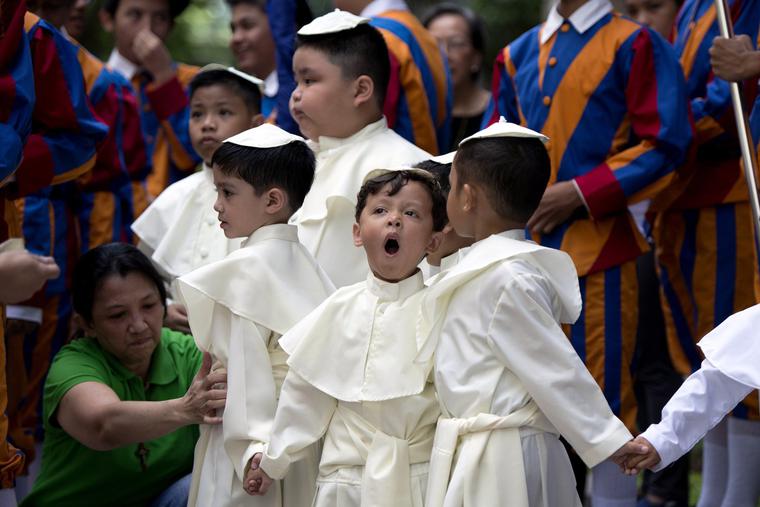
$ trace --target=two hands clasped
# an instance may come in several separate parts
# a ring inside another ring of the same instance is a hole
[[[622,473],[629,475],[636,475],[645,469],[650,469],[658,464],[661,459],[655,448],[644,437],[638,437],[625,444],[609,458],[620,467]],[[266,494],[273,481],[260,467],[262,453],[256,453],[250,460],[246,469],[243,485],[246,492],[253,496],[262,496]]]
[[[651,443],[644,438],[639,436],[625,444],[613,454],[610,458],[615,464],[619,466],[622,472],[627,475],[636,475],[645,469],[650,469],[658,464],[661,460],[657,451]]]
[[[256,496],[262,496],[266,494],[273,481],[260,467],[262,453],[256,453],[249,462],[247,467],[243,484],[245,490],[249,495]]]

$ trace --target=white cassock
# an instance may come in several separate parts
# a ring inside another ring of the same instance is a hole
[[[338,138],[320,137],[317,143],[309,141],[309,146],[315,151],[317,164],[314,182],[301,207],[291,218],[291,222],[298,226],[300,240],[315,257],[337,288],[364,281],[369,271],[364,249],[353,245],[352,229],[355,219],[356,198],[366,174],[375,169],[409,166],[428,159],[432,156],[407,141],[387,127],[386,119],[368,125],[348,138]]]
[[[309,503],[312,497],[319,459],[317,446],[311,446],[303,454],[304,459],[293,467],[294,474],[280,485],[275,485],[271,494],[265,497],[253,497],[244,492],[242,482],[246,465],[255,452],[261,452],[268,438],[281,386],[287,372],[287,356],[278,343],[281,336],[329,296],[333,289],[332,284],[313,258],[298,241],[295,225],[278,224],[260,227],[240,247],[222,260],[196,270],[176,280],[178,292],[187,308],[191,330],[199,348],[208,352],[227,369],[227,399],[221,426],[200,425],[200,437],[196,446],[189,506],[214,507],[246,505],[300,507]]]
[[[658,471],[666,467],[687,452],[730,412],[743,399],[754,389],[760,389],[760,340],[758,334],[760,327],[760,305],[756,305],[730,316],[698,343],[705,357],[700,369],[690,375],[664,407],[660,423],[651,425],[641,436],[647,439],[657,451],[662,461],[653,470]]]
[[[213,180],[213,171],[204,164],[203,168],[166,188],[135,221],[131,227],[140,240],[139,246],[164,273],[169,276],[172,280],[204,265],[223,259],[231,252],[240,246],[241,239],[227,239],[219,225],[217,214],[213,208],[217,195]]]
[[[304,450],[324,436],[316,495],[313,505],[320,507],[422,507],[436,421],[440,413],[433,386],[429,379],[432,363],[417,364],[416,327],[424,284],[420,271],[399,283],[384,282],[369,275],[366,282],[342,288],[282,338],[281,345],[291,354],[288,363],[290,370],[284,383],[271,437],[260,466],[272,478],[290,477],[289,465],[301,457]]]
[[[558,435],[563,435],[589,467],[597,465],[633,437],[611,412],[605,398],[562,330],[561,323],[575,322],[582,308],[576,272],[569,255],[524,240],[524,230],[514,230],[491,236],[473,245],[453,268],[434,281],[423,301],[419,362],[435,353],[435,382],[443,415],[439,421],[431,464],[426,506],[444,506],[580,507],[571,465]]]

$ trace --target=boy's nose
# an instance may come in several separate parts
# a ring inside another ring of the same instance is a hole
[[[394,227],[400,227],[401,225],[401,220],[399,216],[397,215],[390,215],[388,219],[388,225]]]

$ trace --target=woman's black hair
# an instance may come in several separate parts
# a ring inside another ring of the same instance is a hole
[[[422,23],[427,29],[436,18],[445,15],[456,15],[462,17],[468,25],[470,42],[474,50],[480,53],[485,59],[486,47],[486,32],[484,23],[481,17],[470,8],[451,2],[442,2],[427,10],[422,18]],[[477,80],[480,74],[481,70],[471,73],[472,80]]]
[[[166,290],[163,279],[149,259],[139,250],[135,246],[124,243],[111,243],[96,247],[82,255],[76,264],[73,273],[74,283],[72,293],[74,310],[88,323],[92,323],[92,312],[95,296],[99,287],[106,278],[112,275],[118,275],[122,277],[134,272],[141,274],[153,282],[159,294],[162,306],[166,307]]]

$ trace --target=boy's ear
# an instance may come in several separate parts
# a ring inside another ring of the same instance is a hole
[[[261,125],[265,122],[265,120],[264,116],[260,113],[259,113],[252,117],[250,127],[252,128],[257,127]]]
[[[287,204],[287,196],[282,189],[275,187],[268,190],[263,197],[266,199],[266,212],[273,215],[281,211]]]
[[[479,193],[479,189],[467,183],[462,184],[463,200],[463,211],[468,212],[474,211],[477,206],[478,195]]]
[[[114,20],[112,15],[107,10],[103,9],[99,9],[98,14],[99,20],[101,25],[106,32],[112,33],[114,28]]]
[[[354,80],[354,105],[359,106],[372,100],[374,92],[374,82],[368,75],[361,75]]]
[[[447,222],[442,231],[441,231],[444,236],[449,233],[453,231],[454,231],[453,226],[449,223],[451,222]]]
[[[436,252],[440,246],[443,239],[443,234],[442,230],[441,232],[433,232],[431,236],[430,240],[426,248],[426,251],[428,254]]]
[[[360,234],[361,227],[358,223],[354,223],[352,229],[352,231],[354,246],[358,247],[362,247],[363,243]]]

